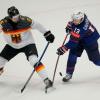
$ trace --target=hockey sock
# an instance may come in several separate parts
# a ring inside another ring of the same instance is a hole
[[[45,68],[45,66],[41,63],[39,63],[38,66],[35,67],[35,69],[39,76],[44,80],[47,78],[48,78]]]

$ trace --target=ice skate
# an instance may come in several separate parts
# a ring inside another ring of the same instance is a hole
[[[45,91],[47,94],[47,89],[51,87],[52,87],[52,81],[49,79],[47,78],[44,80],[45,86],[46,84]]]
[[[64,76],[62,80],[64,82],[68,82],[72,77],[72,75],[70,74],[66,74],[65,78]]]

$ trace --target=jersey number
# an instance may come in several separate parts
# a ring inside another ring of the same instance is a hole
[[[15,34],[17,35],[11,35],[11,38],[13,43],[17,43],[21,42],[21,35],[19,34]]]
[[[80,29],[75,28],[74,32],[78,34],[80,33]]]

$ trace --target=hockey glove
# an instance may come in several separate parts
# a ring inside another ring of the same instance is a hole
[[[44,35],[44,36],[48,42],[53,43],[55,38],[53,34],[52,35],[51,31],[47,31]]]
[[[64,46],[60,47],[57,49],[57,54],[59,55],[63,55],[68,49]]]
[[[65,29],[67,34],[68,33],[69,33],[73,30],[69,27],[66,27]]]

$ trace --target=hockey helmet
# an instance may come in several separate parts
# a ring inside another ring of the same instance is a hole
[[[13,7],[8,8],[8,14],[11,19],[13,16],[19,15],[19,11],[15,6],[11,6]]]
[[[78,25],[84,21],[84,18],[85,14],[79,11],[78,12],[74,12],[72,15],[72,17],[71,17],[74,24],[77,25]]]

